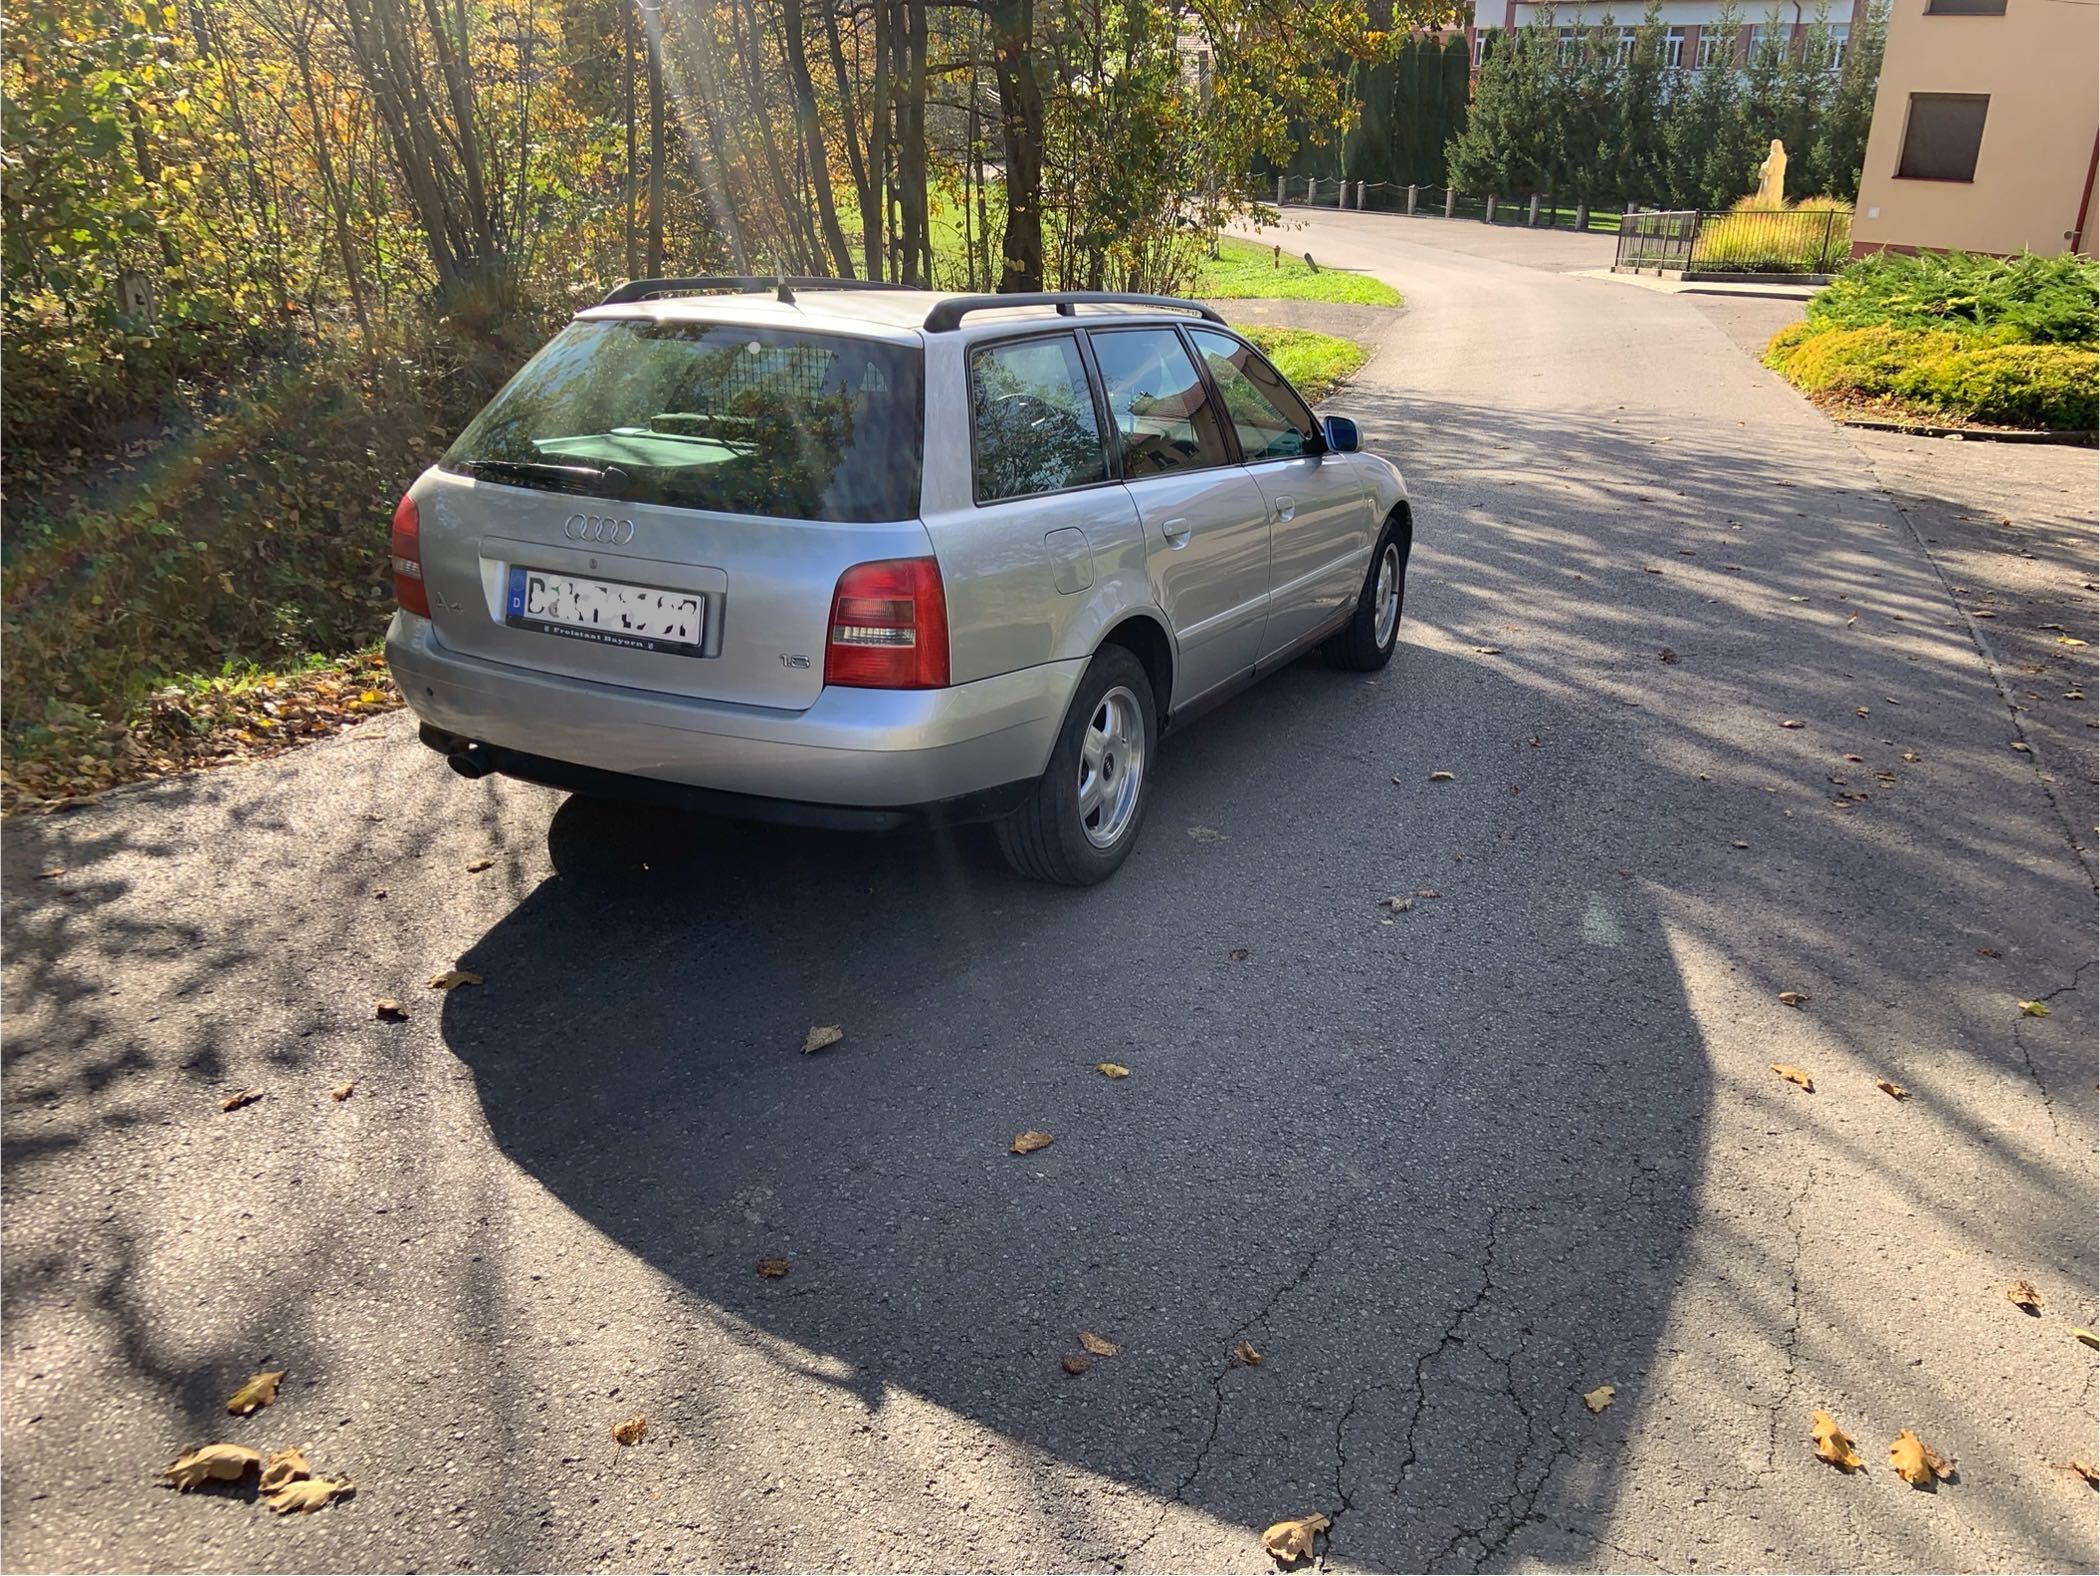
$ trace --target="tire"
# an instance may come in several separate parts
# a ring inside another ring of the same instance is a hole
[[[1151,679],[1135,655],[1121,645],[1108,645],[1096,654],[1081,680],[1045,770],[1027,801],[993,824],[1000,850],[1016,873],[1040,881],[1073,886],[1093,885],[1105,879],[1119,867],[1136,841],[1149,797],[1149,771],[1156,754],[1157,718]]]
[[[1327,642],[1323,648],[1334,663],[1352,671],[1369,672],[1385,668],[1394,654],[1404,602],[1407,565],[1411,547],[1411,532],[1398,514],[1389,520],[1372,556],[1356,608],[1348,624]],[[1391,574],[1389,601],[1384,575]]]

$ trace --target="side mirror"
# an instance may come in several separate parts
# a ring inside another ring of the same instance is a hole
[[[1347,417],[1331,415],[1322,418],[1322,427],[1326,448],[1331,451],[1344,453],[1357,452],[1361,446],[1359,429],[1355,421]]]

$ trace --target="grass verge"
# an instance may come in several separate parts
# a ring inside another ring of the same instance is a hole
[[[1362,367],[1370,356],[1363,345],[1340,337],[1305,330],[1259,325],[1235,324],[1234,329],[1258,347],[1309,403],[1316,403],[1328,397],[1344,381]]]
[[[1208,261],[1189,289],[1191,296],[1213,300],[1259,298],[1290,299],[1390,307],[1402,304],[1402,294],[1381,281],[1363,274],[1309,268],[1301,258],[1260,244],[1226,238],[1220,241],[1219,257]]]

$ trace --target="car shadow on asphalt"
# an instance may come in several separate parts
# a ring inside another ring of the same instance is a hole
[[[1333,1515],[1335,1554],[1378,1568],[1471,1567],[1537,1521],[1579,1541],[1609,1513],[1617,1447],[1639,1404],[1593,1417],[1581,1397],[1603,1383],[1635,1396],[1665,1318],[1691,1218],[1709,1076],[1670,953],[1636,882],[1589,846],[1538,833],[1515,788],[1543,784],[1543,762],[1519,740],[1474,791],[1399,786],[1374,737],[1509,711],[1492,669],[1414,648],[1372,680],[1303,662],[1167,745],[1143,844],[1113,882],[1084,892],[1039,888],[1007,877],[981,833],[865,838],[681,818],[569,799],[547,832],[556,871],[460,959],[493,986],[447,996],[442,1036],[473,1075],[495,1142],[560,1202],[680,1286],[715,1319],[793,1352],[796,1373],[828,1373],[876,1418],[904,1391],[1067,1464],[1153,1495],[1148,1516],[1072,1532],[1097,1560],[1199,1565],[1216,1552],[1175,1555],[1168,1502],[1253,1532],[1289,1511]],[[1076,1380],[1061,1366],[1084,1327],[1124,1348]],[[837,1023],[844,1042],[804,1056],[806,1029]],[[1519,703],[1531,731],[1560,734],[1552,708]],[[1027,1129],[1055,1135],[1047,1150],[1008,1152]],[[777,1282],[754,1273],[774,1256],[793,1265]]]

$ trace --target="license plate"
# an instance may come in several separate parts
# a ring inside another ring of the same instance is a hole
[[[704,633],[704,605],[700,594],[640,586],[515,566],[510,571],[505,622],[511,626],[642,651],[700,656]]]

